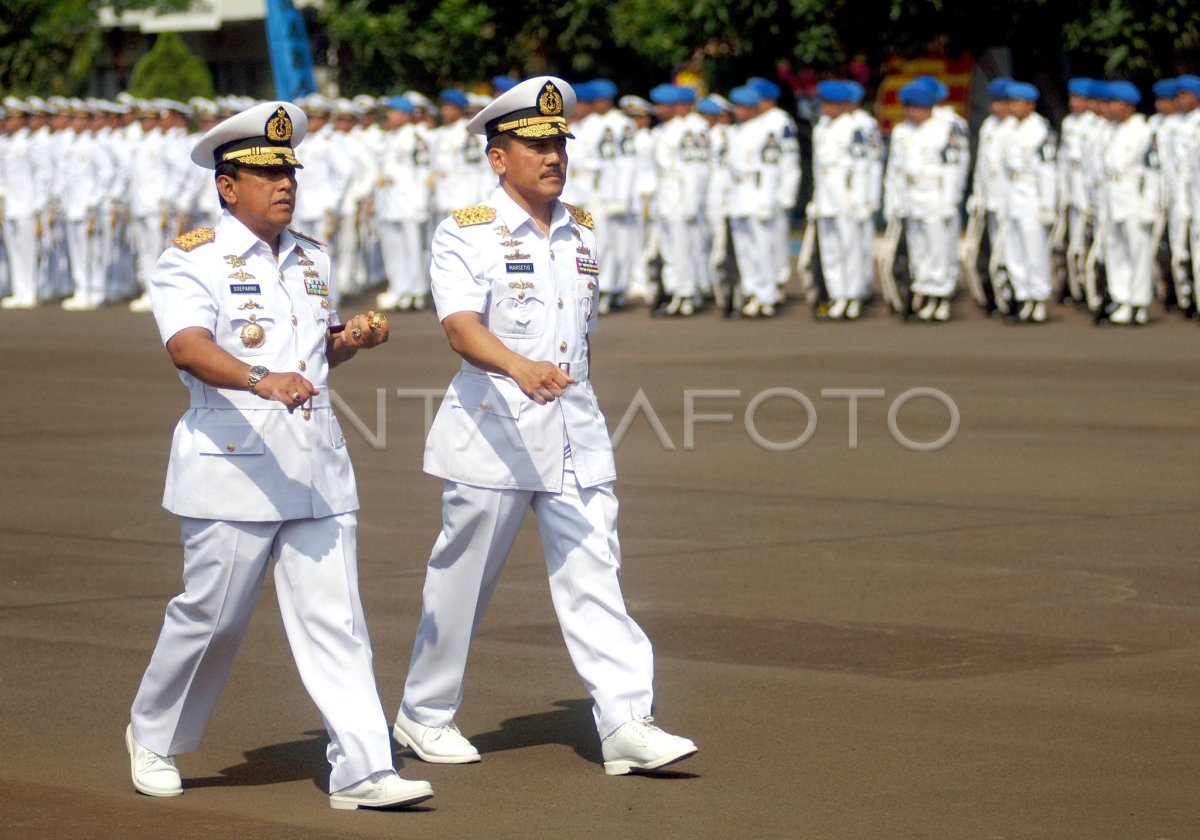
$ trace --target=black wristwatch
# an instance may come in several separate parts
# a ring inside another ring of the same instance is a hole
[[[270,373],[269,369],[261,365],[255,365],[250,368],[247,384],[247,390],[253,391],[255,385]]]

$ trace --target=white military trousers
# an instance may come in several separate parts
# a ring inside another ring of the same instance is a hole
[[[421,221],[380,221],[379,232],[385,275],[388,280],[388,292],[398,297],[404,295],[428,295],[430,283],[427,272],[429,257],[424,252],[425,244],[429,241],[422,238],[425,223]]]
[[[1104,237],[1104,256],[1109,294],[1115,303],[1143,307],[1150,305],[1153,295],[1152,266],[1152,255],[1150,251],[1151,225],[1133,220],[1117,222],[1109,222]]]
[[[762,305],[775,305],[779,299],[779,287],[776,281],[776,267],[772,261],[771,243],[777,235],[778,216],[765,219],[751,217],[738,217],[731,219],[731,231],[743,295],[747,298],[753,297]]]
[[[26,304],[36,304],[38,300],[38,267],[39,245],[36,229],[36,220],[32,217],[26,218],[5,218],[3,222],[6,249],[9,262],[10,295],[16,300]]]
[[[701,275],[700,263],[705,257],[702,253],[702,229],[698,220],[687,221],[676,216],[659,219],[659,249],[663,260],[662,283],[664,291],[670,296],[690,297],[696,294],[698,281]]]
[[[864,252],[858,239],[863,229],[859,221],[846,216],[816,219],[822,271],[829,297],[834,300],[863,298],[862,289],[865,272],[861,262]]]
[[[950,219],[909,217],[906,221],[906,232],[913,278],[911,288],[914,293],[937,297],[949,297],[953,295],[956,287],[957,270],[956,253],[958,227]]]
[[[136,277],[138,285],[141,289],[148,289],[157,261],[165,249],[167,240],[166,231],[163,227],[161,218],[158,214],[149,216],[138,216],[133,218],[132,223],[133,242],[136,253]]]
[[[443,494],[443,527],[430,557],[424,589],[422,613],[406,682],[402,709],[410,718],[426,726],[449,725],[461,703],[469,645],[491,599],[502,568],[527,510],[532,508],[537,518],[548,572],[552,600],[571,659],[594,702],[593,713],[601,740],[635,717],[651,714],[653,695],[653,650],[647,636],[627,613],[619,582],[621,558],[616,530],[618,505],[611,483],[592,488],[580,488],[568,458],[562,493],[486,489],[447,481]]]
[[[131,723],[135,739],[156,753],[168,755],[197,750],[228,677],[264,579],[269,557],[275,557],[274,579],[283,622],[301,679],[324,719],[330,739],[326,754],[331,766],[330,791],[350,786],[374,773],[393,769],[389,732],[372,672],[372,653],[359,595],[356,559],[356,516],[349,513],[322,518],[276,522],[228,522],[180,517],[184,555],[184,592],[169,602],[159,639],[132,707]]]
[[[1006,266],[1015,297],[1018,301],[1047,301],[1052,293],[1050,257],[1047,228],[1038,220],[1037,208],[1028,208],[1028,212],[1010,215],[1006,229]]]

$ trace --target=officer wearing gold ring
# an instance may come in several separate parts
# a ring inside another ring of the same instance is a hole
[[[162,631],[134,702],[126,738],[135,790],[156,797],[183,793],[174,755],[197,750],[222,690],[271,559],[279,603],[297,669],[329,732],[330,805],[339,809],[407,805],[432,796],[428,782],[402,780],[394,771],[389,737],[372,670],[372,654],[358,591],[356,556],[356,489],[344,438],[330,406],[326,385],[329,369],[388,339],[387,323],[371,313],[354,316],[343,331],[330,301],[333,269],[322,243],[288,229],[296,205],[295,147],[306,134],[306,115],[290,102],[258,105],[213,127],[194,147],[192,161],[214,171],[223,214],[216,227],[185,232],[158,260],[149,288],[160,335],[190,395],[191,405],[175,429],[163,505],[180,518],[184,549],[184,591],[168,604]]]

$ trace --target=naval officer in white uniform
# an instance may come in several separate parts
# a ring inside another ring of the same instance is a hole
[[[443,479],[443,525],[428,564],[421,619],[394,735],[425,761],[454,764],[479,761],[479,753],[455,728],[469,647],[526,511],[532,509],[538,519],[554,606],[574,665],[590,694],[607,774],[659,768],[692,755],[697,747],[690,740],[666,733],[651,723],[653,659],[650,641],[626,611],[621,588],[614,458],[606,427],[589,380],[589,335],[596,325],[599,266],[591,215],[559,201],[567,173],[566,138],[576,95],[564,81],[546,75],[523,81],[473,117],[467,130],[488,137],[487,160],[501,182],[485,203],[455,211],[437,227],[432,247],[432,289],[438,313],[453,349],[463,358],[430,431],[425,453],[424,471]]]
[[[169,602],[162,631],[132,707],[126,738],[135,790],[155,797],[183,793],[173,755],[197,750],[229,673],[271,559],[275,559],[275,581],[282,618],[302,681],[321,713],[329,734],[330,804],[337,809],[406,805],[432,796],[428,782],[403,780],[395,774],[386,723],[372,673],[372,654],[358,591],[356,552],[356,489],[345,441],[328,402],[328,369],[388,339],[387,322],[373,313],[352,317],[342,332],[330,329],[338,320],[329,298],[335,275],[322,245],[288,229],[295,206],[297,160],[292,149],[307,133],[306,115],[290,102],[258,105],[215,126],[193,147],[192,161],[213,170],[224,212],[216,228],[197,228],[175,239],[150,275],[149,292],[160,334],[191,396],[191,406],[175,429],[163,505],[180,518],[184,551],[184,592]]]

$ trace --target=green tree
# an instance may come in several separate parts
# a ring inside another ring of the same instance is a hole
[[[211,97],[214,91],[212,77],[206,65],[192,54],[179,34],[171,32],[164,32],[158,36],[153,47],[135,64],[130,76],[129,93],[141,98],[166,98],[183,101],[195,96]]]

